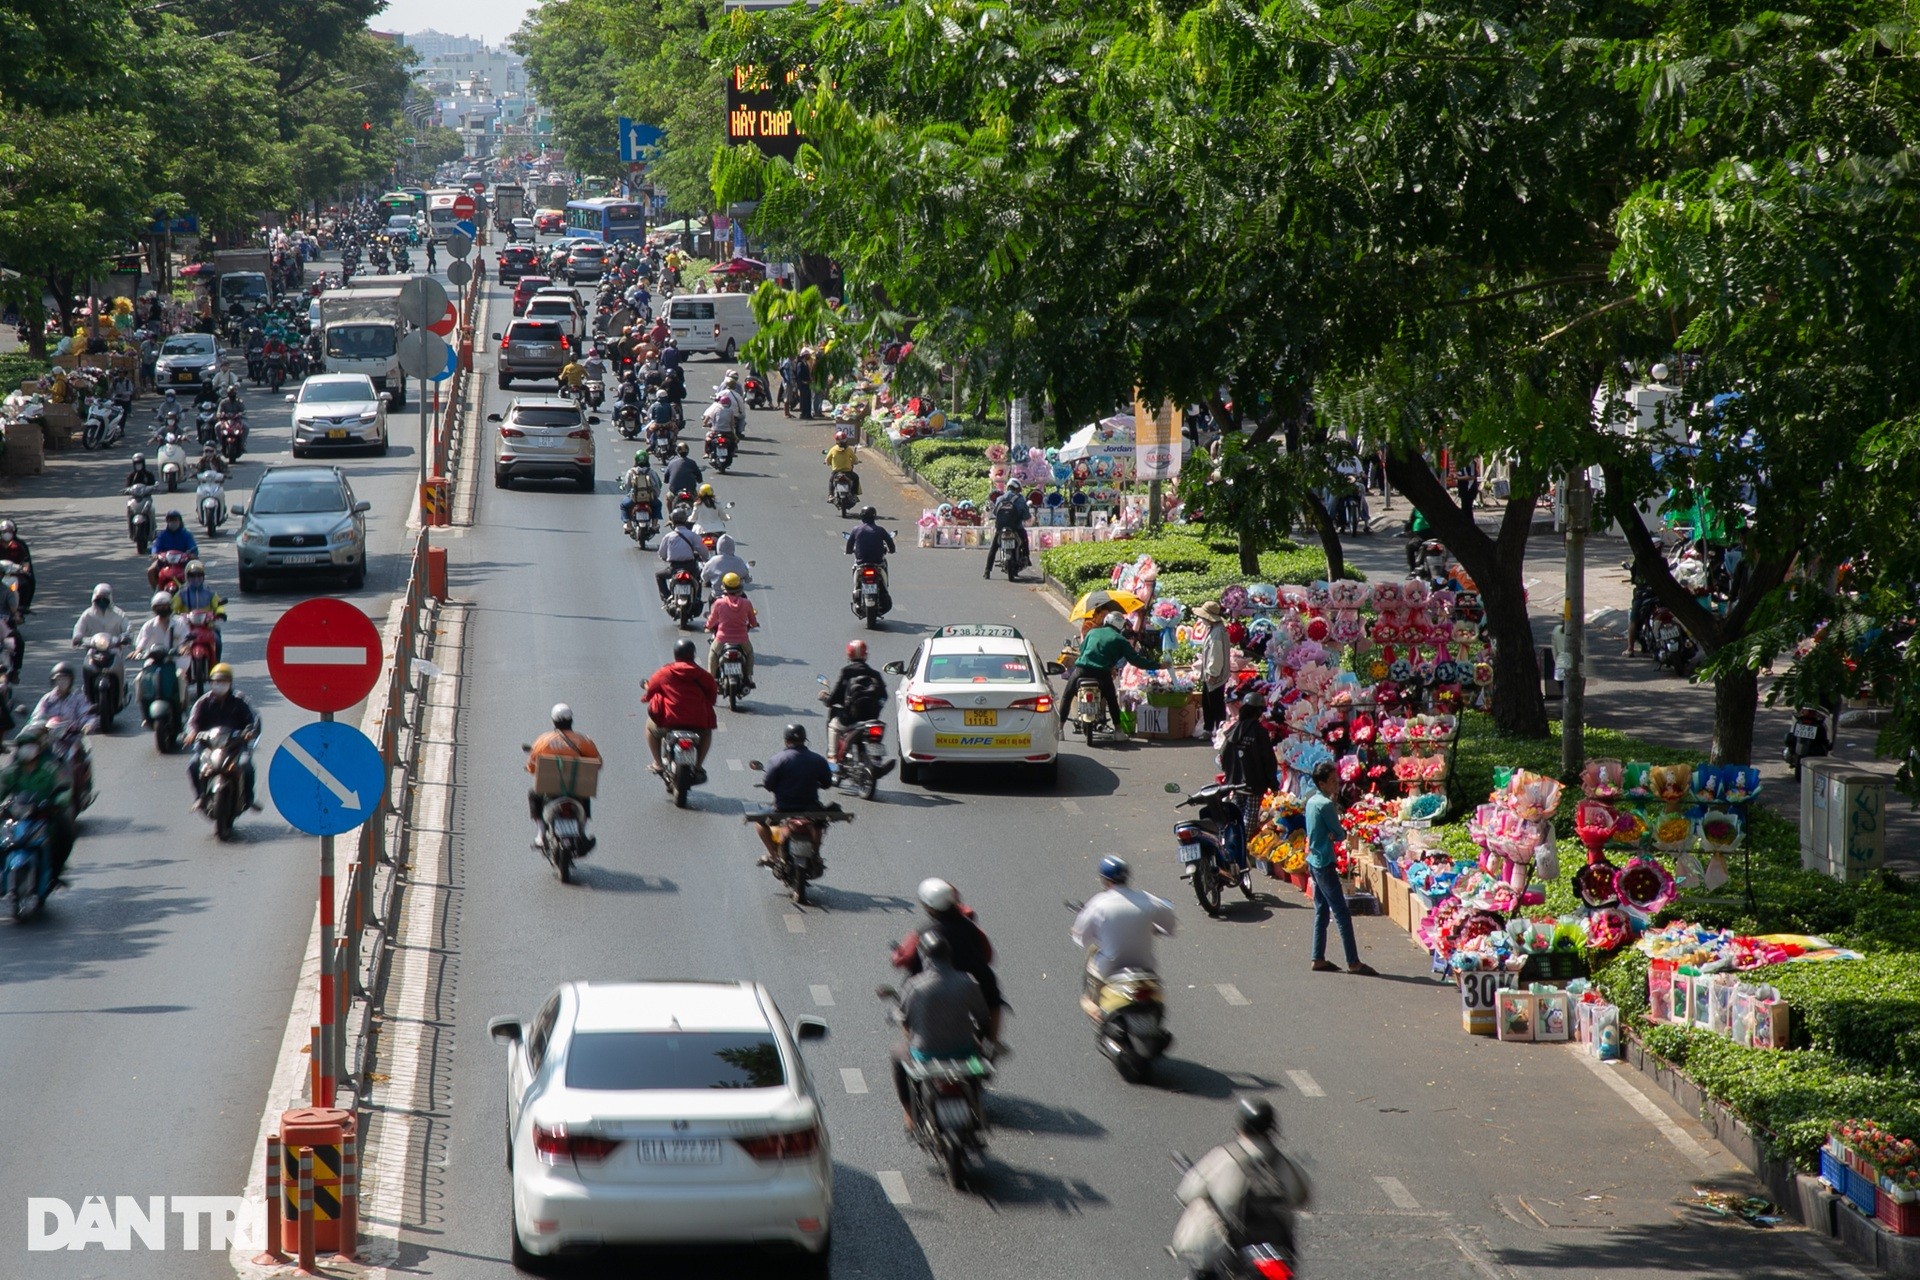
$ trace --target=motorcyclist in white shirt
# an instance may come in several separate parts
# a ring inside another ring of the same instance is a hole
[[[110,584],[100,583],[93,590],[91,607],[79,615],[71,635],[74,648],[84,645],[96,634],[104,633],[117,640],[125,640],[131,625],[125,613],[114,606]]]
[[[153,616],[147,619],[135,638],[134,653],[142,654],[154,649],[167,649],[173,652],[183,680],[186,676],[190,660],[186,650],[190,630],[185,620],[173,614],[173,597],[164,591],[155,593],[150,603]]]
[[[1104,888],[1086,902],[1072,926],[1071,935],[1075,943],[1089,950],[1084,991],[1089,999],[1097,998],[1105,979],[1119,970],[1133,968],[1155,971],[1154,935],[1173,936],[1177,922],[1169,901],[1128,885],[1131,870],[1122,858],[1111,855],[1101,858],[1097,869]]]

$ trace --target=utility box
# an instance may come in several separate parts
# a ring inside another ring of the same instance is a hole
[[[1823,872],[1842,882],[1863,880],[1882,867],[1885,855],[1885,796],[1892,774],[1841,760],[1829,758],[1803,763],[1801,807],[1801,859],[1803,868]]]
[[[1827,849],[1827,828],[1831,802],[1832,776],[1846,765],[1830,756],[1803,759],[1800,780],[1800,804],[1799,809],[1801,865],[1803,869],[1826,874],[1830,872],[1830,861]]]

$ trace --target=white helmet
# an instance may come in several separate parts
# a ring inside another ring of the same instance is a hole
[[[943,879],[935,877],[931,877],[922,881],[918,888],[918,897],[923,906],[930,911],[944,911],[952,909],[957,901],[957,892],[951,884]]]
[[[1117,610],[1112,610],[1101,616],[1101,625],[1111,627],[1117,630],[1121,628],[1124,622],[1124,615]]]
[[[554,704],[549,715],[556,728],[565,729],[571,727],[574,718],[571,706],[563,702]]]

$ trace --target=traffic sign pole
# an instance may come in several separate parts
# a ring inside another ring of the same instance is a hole
[[[336,1019],[336,984],[342,976],[334,972],[336,961],[334,944],[335,922],[335,860],[334,837],[329,834],[320,836],[319,907],[321,936],[320,947],[320,1003],[321,1043],[324,1065],[319,1075],[322,1096],[313,1100],[314,1107],[333,1108],[336,1097],[336,1072],[344,1062],[344,1047]],[[322,723],[333,722],[334,712],[321,712]]]

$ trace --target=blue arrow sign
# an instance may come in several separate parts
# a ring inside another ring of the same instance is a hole
[[[334,721],[306,724],[289,736],[274,753],[269,769],[269,791],[276,808],[294,828],[313,835],[338,835],[364,824],[377,810],[386,786],[386,769],[376,748],[360,730]]]
[[[430,380],[437,383],[444,381],[452,376],[455,371],[458,361],[458,351],[450,342],[447,346],[447,359],[445,367],[439,372],[431,376]]]
[[[641,162],[647,159],[646,153],[659,144],[664,132],[657,126],[637,122],[625,117],[618,117],[619,146],[619,160],[629,163]]]
[[[477,226],[472,220],[458,220],[454,225],[457,230],[471,240],[477,239]]]

